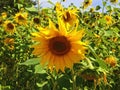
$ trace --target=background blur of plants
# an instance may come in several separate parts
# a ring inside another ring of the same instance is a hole
[[[31,33],[38,31],[39,27],[40,26],[44,27],[48,25],[49,18],[55,22],[56,18],[55,5],[53,7],[40,9],[33,7],[38,3],[31,0],[0,0],[0,90],[119,90],[120,86],[120,8],[106,4],[111,0],[103,0],[103,8],[99,5],[94,8],[88,8],[86,11],[83,7],[79,7],[79,12],[77,13],[79,17],[79,29],[84,28],[86,33],[85,38],[84,36],[83,41],[87,41],[89,45],[88,50],[86,55],[87,59],[82,61],[79,63],[75,64],[72,72],[70,69],[66,69],[64,73],[62,72],[57,73],[52,71],[52,73],[48,70],[46,70],[46,67],[41,67],[39,63],[39,58],[38,58],[32,54],[33,48],[30,47],[33,43],[31,39]],[[18,24],[15,20],[15,16],[17,12],[27,13],[27,17],[25,17],[26,23],[22,25]],[[6,21],[11,21],[16,29],[14,33],[8,33],[5,29],[5,25],[4,25]],[[76,8],[73,3],[68,7]],[[98,11],[102,8],[102,12]],[[118,6],[120,4],[114,3]],[[53,3],[50,0],[49,3]],[[38,20],[36,21],[33,20]]]

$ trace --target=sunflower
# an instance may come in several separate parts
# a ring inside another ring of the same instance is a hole
[[[119,1],[117,0],[110,0],[111,3],[117,3]]]
[[[77,16],[79,15],[75,14],[78,12],[77,9],[68,9],[63,11],[62,11],[59,17],[61,18],[61,20],[65,23],[62,23],[66,25],[65,26],[69,28],[70,26],[74,26],[78,23],[78,19]]]
[[[109,56],[105,58],[105,62],[111,66],[112,67],[116,66],[117,65],[117,61],[115,57],[113,56]]]
[[[26,13],[22,13],[20,12],[15,15],[15,19],[16,23],[18,23],[20,25],[26,25],[27,23],[27,18],[28,14]]]
[[[34,24],[40,24],[40,19],[38,17],[34,17],[36,18],[32,18],[34,19],[32,20]]]
[[[8,21],[5,21],[3,26],[4,26],[6,32],[10,33],[14,33],[15,29],[15,25],[10,21],[6,20]]]
[[[34,36],[33,39],[33,40],[38,42],[38,44],[34,45],[33,46],[34,49],[33,54],[36,55],[40,56],[42,58],[41,63],[41,65],[45,65],[47,62],[48,69],[49,67],[52,71],[54,67],[57,71],[59,70],[64,71],[65,67],[70,68],[72,68],[73,64],[78,62],[83,59],[84,59],[85,55],[86,47],[85,48],[85,43],[80,41],[83,36],[84,32],[84,30],[79,30],[81,31],[74,30],[70,32],[67,31],[61,20],[58,20],[58,22],[59,28],[56,28],[54,24],[50,19],[49,22],[49,27],[45,28],[41,28],[40,32],[35,33],[31,34]]]
[[[112,17],[108,15],[107,15],[104,17],[108,25],[112,24]]]
[[[55,6],[55,9],[57,13],[59,13],[63,11],[63,7],[62,6],[58,1]]]
[[[66,27],[71,26],[73,26],[77,24],[78,22],[78,17],[77,19],[78,15],[77,16],[78,9],[69,7],[68,9],[63,9],[62,5],[58,2],[56,4],[56,8],[55,9],[57,13],[57,17],[62,19],[64,23],[62,24],[65,24]]]
[[[11,50],[15,49],[14,48],[14,39],[12,38],[5,38],[4,42],[5,46],[6,46]]]
[[[92,4],[92,0],[84,0],[83,4],[83,8],[86,8]]]
[[[5,19],[7,17],[7,13],[6,12],[2,12],[4,13],[1,13],[3,19]]]

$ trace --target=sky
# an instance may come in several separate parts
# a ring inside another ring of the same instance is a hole
[[[72,3],[76,6],[78,7],[82,5],[82,2],[85,0],[67,0],[64,2],[61,3],[66,7],[67,7]],[[40,0],[42,8],[43,7],[50,7],[51,5],[46,1],[48,0]],[[102,0],[93,0],[92,6],[102,5]],[[53,3],[60,2],[62,0],[51,0]]]
[[[66,7],[67,7],[72,3],[76,6],[78,6],[76,7],[82,6],[82,2],[85,0],[67,0],[64,2],[61,3]],[[93,0],[92,5],[89,7],[94,7],[98,5],[102,6],[102,1],[107,1],[105,0]],[[47,0],[40,0],[41,6],[42,7],[51,7],[52,5],[46,1],[49,1]],[[54,3],[62,1],[60,0],[49,0],[52,1]],[[120,2],[120,0],[119,0],[119,4]],[[110,4],[109,2],[107,3]],[[115,7],[115,4],[114,5]],[[109,0],[108,0],[108,1],[109,1]]]
[[[84,0],[66,0],[66,1],[61,3],[64,7],[68,7],[72,2],[75,6],[79,7],[82,6],[82,4]],[[53,5],[49,3],[48,3],[48,0],[40,0],[40,7],[42,7],[42,8],[52,7]],[[106,0],[93,0],[92,5],[88,7],[96,7],[97,5],[100,5],[101,7],[104,6],[102,5],[102,1],[106,1]],[[61,0],[49,0],[49,1],[53,2],[55,4],[56,2],[60,2]],[[113,8],[115,6],[115,7],[119,5],[116,5],[116,4],[112,5]],[[108,5],[111,5],[110,2],[107,3]],[[120,3],[120,0],[119,0],[119,3]],[[38,0],[36,0],[37,2]],[[35,1],[35,0],[32,0]],[[108,0],[109,1],[109,0]]]

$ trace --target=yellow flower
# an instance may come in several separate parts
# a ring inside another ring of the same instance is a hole
[[[112,17],[108,15],[107,15],[104,17],[108,25],[112,24]]]
[[[27,17],[28,15],[29,14],[20,12],[15,15],[15,19],[16,23],[18,23],[20,25],[26,25],[27,23]]]
[[[96,38],[100,38],[100,36],[98,34],[94,33],[94,35]]]
[[[59,12],[63,11],[63,7],[62,6],[58,1],[55,6],[55,9],[57,13],[61,13]]]
[[[90,8],[90,12],[94,12],[95,10],[95,8]]]
[[[110,0],[111,3],[117,3],[119,1],[117,0]]]
[[[14,39],[12,38],[7,38],[4,40],[4,44],[7,46],[8,46],[9,49],[12,50],[14,49]]]
[[[5,12],[4,12],[1,14],[3,19],[5,19],[7,17],[7,13]]]
[[[11,33],[11,34],[15,32],[15,25],[10,21],[5,21],[3,26],[4,26],[6,32]]]
[[[111,66],[112,67],[116,66],[117,62],[116,58],[114,56],[110,56],[106,58],[105,61],[105,62]]]
[[[83,59],[84,59],[85,55],[86,48],[84,43],[80,41],[84,34],[84,31],[82,30],[79,31],[75,30],[68,32],[63,24],[63,23],[60,19],[58,22],[59,28],[56,28],[52,21],[50,19],[49,22],[49,27],[45,28],[42,28],[41,26],[40,32],[35,33],[31,34],[36,37],[33,37],[33,40],[39,42],[37,45],[33,45],[34,50],[33,53],[35,55],[37,55],[41,57],[41,64],[44,65],[47,63],[49,69],[50,68],[52,71],[54,67],[57,71],[60,70],[64,71],[65,67],[70,68],[72,68],[73,64],[78,62]]]
[[[13,46],[14,42],[14,39],[12,38],[7,38],[4,40],[4,44],[12,44]]]
[[[78,22],[78,20],[77,15],[78,17],[77,13],[76,15],[77,9],[72,9],[68,8],[67,10],[62,11],[60,15],[58,15],[62,20],[64,22],[63,25],[64,23],[66,27],[75,26]]]
[[[92,0],[84,0],[83,4],[83,8],[86,8],[92,4]]]
[[[58,2],[56,4],[56,8],[55,8],[57,13],[57,17],[62,19],[64,23],[62,23],[66,25],[66,27],[76,25],[74,24],[78,23],[77,15],[78,16],[76,13],[78,12],[78,10],[74,8],[74,9],[69,7],[68,9],[63,9],[62,5]]]

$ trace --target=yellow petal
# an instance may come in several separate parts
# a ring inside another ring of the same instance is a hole
[[[59,68],[61,71],[64,71],[65,66],[64,63],[65,65],[63,58],[64,57],[59,56],[55,56],[55,60],[54,61],[55,67],[58,72]]]
[[[73,64],[73,62],[70,58],[69,55],[65,55],[63,56],[66,67],[71,68],[72,68]]]
[[[61,34],[62,35],[66,35],[67,33],[67,31],[64,24],[60,18],[58,19],[59,29],[59,30]]]

